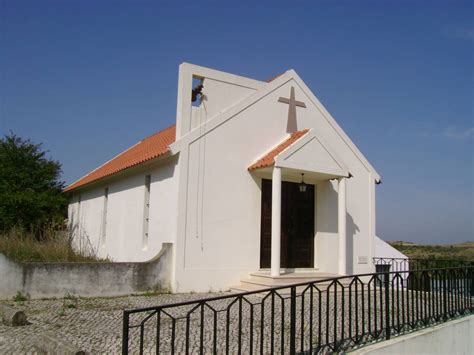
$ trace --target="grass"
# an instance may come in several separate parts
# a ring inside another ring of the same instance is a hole
[[[67,232],[63,231],[58,232],[56,231],[48,233],[44,241],[39,241],[31,234],[13,229],[8,233],[0,234],[0,253],[4,255],[11,260],[19,262],[88,262],[107,261],[109,260],[99,259],[94,256],[86,255],[82,255],[73,250],[67,237]]]
[[[18,291],[16,295],[13,297],[13,301],[19,303],[24,303],[22,302],[27,301],[27,297],[24,295],[19,291]]]
[[[409,242],[398,241],[388,242],[401,252],[411,258],[434,259],[466,260],[470,260],[474,261],[474,242],[467,242],[458,244],[446,245],[421,245]]]

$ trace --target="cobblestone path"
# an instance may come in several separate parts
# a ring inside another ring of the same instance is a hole
[[[215,343],[217,353],[225,353],[227,346],[230,353],[237,353],[239,343],[243,353],[262,350],[265,354],[277,352],[287,353],[289,342],[289,318],[290,306],[288,297],[275,294],[263,298],[253,295],[239,296],[166,309],[160,316],[160,350],[168,354],[172,348],[177,353],[184,353],[186,348],[186,323],[189,315],[189,353],[197,353],[202,339],[203,353],[211,353]],[[428,325],[439,317],[446,304],[453,317],[462,310],[468,309],[471,299],[467,296],[462,298],[452,294],[444,306],[439,293],[404,291],[385,293],[385,289],[376,287],[364,292],[350,292],[347,288],[342,292],[307,292],[298,296],[296,302],[296,322],[297,348],[305,350],[311,347],[352,339],[360,334],[380,336],[385,327],[384,310],[388,308],[384,297],[388,297],[390,313],[390,324],[398,332],[402,332],[406,324],[424,322]],[[36,354],[35,345],[43,332],[50,332],[56,337],[92,354],[117,354],[121,352],[122,329],[122,309],[141,308],[200,299],[224,294],[208,294],[147,295],[112,298],[78,298],[70,297],[63,299],[26,301],[21,303],[10,301],[1,301],[25,312],[31,324],[23,327],[7,327],[0,324],[0,354]],[[143,312],[130,317],[131,325],[138,325],[144,318],[144,354],[154,353],[156,349],[158,314],[151,312]],[[130,354],[136,354],[139,348],[140,328],[132,328],[130,332]],[[331,351],[327,348],[321,352]]]
[[[94,354],[116,354],[121,352],[122,310],[126,308],[133,308],[153,306],[160,304],[171,303],[213,296],[218,294],[162,294],[163,295],[116,297],[118,298],[79,298],[69,297],[64,299],[36,300],[22,302],[0,301],[1,304],[7,304],[24,311],[31,324],[23,327],[8,327],[0,324],[0,354],[38,354],[34,346],[42,333],[47,332],[53,333],[55,337],[65,340],[81,349]]]

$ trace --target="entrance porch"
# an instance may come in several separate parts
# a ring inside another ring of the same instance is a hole
[[[249,289],[251,284],[261,287],[284,283],[286,284],[297,283],[301,280],[324,278],[334,276],[334,274],[320,274],[317,268],[315,235],[316,229],[317,184],[333,180],[337,180],[337,231],[338,245],[333,257],[338,259],[337,271],[338,275],[347,275],[346,186],[350,173],[343,163],[326,143],[311,130],[305,130],[294,133],[286,140],[248,168],[255,178],[261,179],[261,231],[260,254],[260,272],[251,274],[251,279],[242,281]]]
[[[338,258],[338,275],[347,275],[347,258],[346,203],[346,177],[340,176],[325,177],[323,173],[295,170],[276,166],[272,169],[271,192],[271,220],[270,237],[271,241],[270,254],[270,273],[272,277],[278,277],[281,273],[281,267],[299,268],[314,268],[315,245],[314,241],[315,227],[314,214],[315,208],[315,189],[313,184],[306,184],[306,192],[301,192],[294,188],[297,184],[290,185],[282,179],[283,171],[288,180],[293,175],[305,174],[308,180],[318,181],[336,179],[338,183],[337,194],[337,204],[338,248],[334,256]],[[262,232],[261,255],[265,255],[265,235],[269,233],[265,228],[266,224],[264,203],[265,191],[265,184],[262,180]],[[266,267],[265,259],[261,259],[261,268]],[[312,196],[303,196],[310,193]],[[285,249],[282,251],[282,244]],[[286,185],[286,188],[281,188]]]
[[[248,278],[242,279],[239,286],[232,286],[231,291],[242,292],[254,291],[277,286],[288,285],[321,280],[347,274],[346,209],[346,177],[329,176],[316,172],[304,171],[278,167],[259,171],[261,178],[260,269],[250,274]],[[317,184],[337,179],[338,194],[337,202],[338,249],[334,251],[334,256],[338,261],[337,273],[319,271],[316,253],[317,244],[315,240],[316,232]],[[300,191],[302,177],[304,173],[304,191]],[[325,283],[321,283],[320,287],[324,289]]]

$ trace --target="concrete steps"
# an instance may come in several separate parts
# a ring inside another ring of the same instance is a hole
[[[236,292],[244,292],[257,291],[273,287],[287,286],[300,283],[316,281],[337,277],[339,275],[314,271],[290,272],[284,273],[277,277],[271,277],[269,271],[258,271],[249,275],[249,278],[243,279],[239,285],[231,287],[231,291]],[[330,281],[318,283],[318,287],[321,291],[326,290],[330,283]],[[278,292],[283,295],[290,294],[290,288],[285,288]],[[307,286],[298,286],[296,290],[300,294]],[[345,285],[349,282],[346,280],[340,280],[341,284]]]

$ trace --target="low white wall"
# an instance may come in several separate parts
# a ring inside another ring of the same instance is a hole
[[[360,349],[351,353],[355,354],[449,354],[472,354],[474,347],[474,316],[472,315],[467,317],[452,321],[436,326],[418,331]]]
[[[57,262],[43,263],[39,262],[17,263],[8,259],[0,253],[0,299],[5,299],[13,297],[19,292],[32,298],[38,298],[63,297],[67,294],[92,297],[105,296],[117,296],[153,290],[169,291],[170,287],[172,248],[172,243],[164,243],[161,251],[155,258],[148,262],[130,262],[116,263],[86,262],[82,263],[70,262]]]
[[[375,239],[375,251],[374,256],[376,257],[391,258],[402,258],[406,259],[409,257],[399,251],[383,240],[380,237],[376,236]]]

